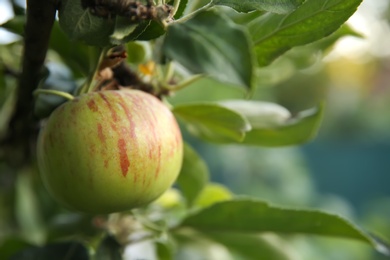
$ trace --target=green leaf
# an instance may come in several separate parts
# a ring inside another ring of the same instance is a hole
[[[302,45],[321,39],[337,30],[356,10],[363,0],[328,0],[324,1],[312,0],[307,0],[301,6],[291,13],[283,15],[267,14],[255,19],[247,25],[255,45],[255,50],[258,62],[260,66],[265,66],[269,64],[276,58],[288,50],[295,46]]]
[[[344,23],[337,31],[326,37],[322,39],[307,45],[294,48],[283,56],[287,58],[294,63],[296,69],[304,69],[318,62],[321,57],[341,38],[345,36],[350,36],[361,37],[363,36],[355,31],[350,27]],[[281,70],[278,70],[279,75]],[[321,56],[318,54],[322,54]],[[266,67],[269,68],[270,66]]]
[[[12,6],[12,9],[15,15],[22,15],[26,13],[26,9],[25,8],[21,2],[19,2],[12,0],[14,1],[10,1]]]
[[[323,117],[323,105],[320,105],[318,108],[305,111],[302,112],[295,117],[285,121],[283,125],[278,126],[269,128],[257,128],[256,126],[252,127],[252,130],[247,133],[242,143],[248,145],[271,146],[271,147],[278,146],[297,145],[308,141],[314,138],[316,135]]]
[[[163,51],[167,56],[181,64],[191,72],[197,74],[206,74],[211,76],[220,81],[245,86],[249,88],[253,87],[253,72],[254,64],[251,43],[246,31],[243,27],[237,25],[227,18],[211,11],[207,11],[199,14],[187,21],[175,23],[168,27],[167,34],[163,46]]]
[[[72,71],[75,76],[79,77],[83,75],[87,75],[89,71],[88,46],[76,41],[71,41],[68,36],[64,33],[60,27],[58,22],[56,20],[52,29],[50,38],[49,47],[58,53],[61,57],[61,58]],[[25,16],[21,15],[22,16],[16,16],[1,26],[12,32],[16,34],[22,35],[24,34]]]
[[[9,123],[14,112],[15,102],[17,94],[17,87],[13,87],[17,85],[16,79],[11,79],[11,80],[7,82],[5,77],[1,74],[0,76],[3,76],[2,80],[0,80],[0,87],[3,87],[2,92],[3,95],[1,100],[0,101],[0,137],[4,138],[4,137],[9,130]]]
[[[31,247],[22,251],[21,251],[9,258],[9,260],[48,260],[59,259],[59,257],[66,257],[66,259],[89,260],[89,256],[87,248],[82,244],[78,242],[71,241],[69,242],[63,242],[52,244],[47,245],[43,247]]]
[[[64,32],[73,40],[79,40],[85,42],[86,44],[104,47],[110,45],[110,36],[113,32],[115,27],[115,20],[108,18],[103,18],[92,15],[88,8],[83,10],[80,0],[62,0],[61,3],[61,7],[59,10],[59,23]]]
[[[291,116],[290,112],[285,108],[277,104],[269,102],[261,101],[235,100],[225,100],[218,103],[226,107],[239,113],[247,119],[251,125],[252,129],[265,128],[269,128],[279,126],[284,124]]]
[[[323,109],[323,105],[321,105],[317,108],[301,112],[295,117],[291,118],[290,112],[285,108],[279,105],[273,103],[260,101],[229,100],[217,102],[221,105],[240,114],[248,121],[251,126],[251,128],[245,135],[244,139],[238,143],[245,145],[272,146],[281,146],[301,144],[312,139],[316,135],[322,119]],[[220,142],[229,143],[235,143],[229,140],[222,141]]]
[[[217,104],[209,103],[198,103],[194,104],[180,105],[174,107],[173,112],[181,119],[187,123],[187,126],[190,132],[199,137],[212,142],[241,141],[244,139],[246,132],[250,130],[250,125],[240,114]]]
[[[174,259],[205,260],[233,260],[234,258],[230,253],[227,248],[220,244],[215,242],[202,234],[189,229],[187,230],[175,230],[173,234],[178,246],[176,248],[176,253]]]
[[[165,33],[164,29],[160,24],[155,21],[145,21],[140,23],[134,31],[128,38],[129,40],[138,41],[147,41],[158,38],[159,37]]]
[[[352,36],[356,37],[363,38],[364,36],[349,26],[345,24],[344,24],[335,32],[327,37],[324,38],[309,45],[308,45],[312,51],[316,50],[320,50],[325,51],[329,48],[333,46],[339,39],[345,36]],[[300,47],[303,49],[306,47]]]
[[[158,37],[165,33],[164,29],[158,22],[150,20],[138,23],[135,23],[125,17],[112,17],[104,18],[95,16],[87,9],[83,9],[80,3],[80,0],[64,0],[60,12],[60,19],[59,19],[61,27],[68,35],[72,39],[80,40],[90,45],[94,45],[102,47],[121,44],[131,41],[140,40],[150,40]]]
[[[264,232],[273,232],[287,234],[301,234],[327,236],[340,238],[355,239],[369,244],[381,252],[390,254],[390,248],[388,244],[381,243],[373,238],[368,234],[339,216],[315,210],[305,210],[289,209],[272,206],[265,202],[257,200],[247,199],[238,199],[230,201],[221,202],[199,211],[187,217],[181,224],[182,227],[190,227],[206,233],[211,232],[239,232],[253,234]]]
[[[17,237],[7,237],[7,238],[3,240],[0,244],[0,259],[10,259],[10,257],[18,252],[23,250],[25,248],[31,247],[31,244],[30,244],[23,240]]]
[[[115,240],[115,238],[109,235],[106,235],[99,245],[96,251],[95,255],[95,259],[98,260],[122,260],[122,254],[121,252],[122,248],[120,244]]]
[[[187,123],[188,130],[194,135],[207,141],[221,143],[237,143],[245,145],[270,146],[283,146],[300,144],[308,141],[315,137],[322,119],[323,109],[323,104],[317,108],[304,111],[292,118],[288,110],[276,104],[267,102],[253,101],[231,100],[217,103],[207,103],[180,105],[176,106],[173,111],[177,116]]]
[[[132,41],[126,44],[127,54],[127,62],[135,64],[144,62],[145,60],[146,55],[146,51],[144,46],[138,42],[134,42]]]
[[[17,15],[5,23],[1,25],[1,27],[11,32],[19,35],[22,36],[24,35],[24,28],[26,20],[26,16],[24,15]]]
[[[272,0],[243,0],[245,1],[239,0],[214,0],[213,3],[217,5],[225,5],[230,7],[234,9],[239,12],[248,12],[256,10],[262,11],[266,11],[281,14],[290,12],[296,9],[300,5],[305,1],[303,0],[277,0],[279,1]]]
[[[180,0],[180,3],[174,16],[174,19],[178,19],[183,16],[183,15],[188,3],[188,0]]]
[[[220,184],[216,183],[209,183],[203,189],[197,198],[195,202],[195,205],[199,207],[205,207],[209,206],[218,202],[229,200],[233,198],[234,194],[226,187]]]
[[[226,13],[231,20],[237,24],[245,26],[247,24],[253,20],[267,13],[268,12],[260,11],[254,11],[247,13],[239,13],[235,11],[231,11]]]
[[[189,206],[192,206],[193,202],[198,196],[207,182],[209,178],[209,174],[208,169],[206,164],[200,156],[186,143],[184,146],[184,157],[181,171],[177,180],[179,186],[183,194],[186,199]]]
[[[110,37],[110,43],[114,45],[118,45],[126,43],[132,39],[132,33],[134,32],[138,25],[136,24],[129,24],[129,19],[125,17],[123,17],[117,16],[115,20],[115,27],[113,32]]]
[[[81,213],[71,213],[68,212],[64,213],[55,215],[50,221],[47,226],[47,240],[54,241],[59,239],[63,239],[65,237],[70,237],[80,233],[81,229],[83,234],[83,235],[92,237],[101,234],[101,230],[92,225],[95,216]]]
[[[256,259],[277,260],[288,260],[293,259],[287,255],[279,244],[276,245],[265,238],[259,235],[245,234],[240,233],[212,232],[208,232],[207,236],[215,241],[220,243],[224,245],[233,253],[234,253],[240,257],[239,259],[248,260]]]
[[[235,86],[220,82],[211,78],[204,77],[197,80],[191,84],[177,92],[172,97],[168,97],[170,103],[174,105],[183,104],[203,102],[213,102],[221,100],[232,99],[243,99],[247,94],[244,88],[238,88]]]
[[[38,244],[43,242],[45,238],[44,222],[43,221],[39,203],[36,192],[33,187],[32,179],[33,175],[30,169],[25,169],[18,174],[18,178],[16,188],[16,201],[15,206],[16,216],[20,230],[19,230],[22,235],[27,241],[32,242]]]
[[[156,255],[158,256],[158,260],[172,260],[173,258],[172,253],[172,249],[165,243],[160,242],[156,242],[155,244],[156,248]]]
[[[51,36],[49,44],[51,49],[57,52],[61,57],[61,58],[72,71],[74,76],[77,78],[82,76],[86,76],[90,72],[89,53],[89,47],[82,43],[77,41],[71,41],[69,37],[64,33],[60,27],[59,23],[56,21],[52,29]]]

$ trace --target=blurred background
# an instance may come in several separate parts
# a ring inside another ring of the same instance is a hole
[[[294,114],[326,101],[325,116],[317,138],[309,143],[300,146],[277,148],[243,147],[231,145],[222,146],[204,143],[185,133],[185,137],[196,149],[208,164],[213,181],[225,184],[236,194],[250,195],[270,201],[278,205],[293,207],[307,207],[321,209],[344,216],[368,230],[375,231],[390,240],[390,57],[390,5],[388,0],[365,0],[355,15],[349,20],[348,25],[355,31],[354,35],[344,37],[329,48],[322,50],[309,46],[296,48],[277,60],[272,65],[257,72],[259,77],[257,90],[254,94],[253,99],[272,101],[284,106]],[[363,259],[385,259],[371,251],[369,247],[356,242],[346,242],[341,240],[298,237],[291,241],[291,246],[301,253],[304,259]],[[245,97],[245,93],[240,89],[223,85],[205,78],[177,93],[169,102],[176,104],[201,100],[221,100]],[[7,219],[9,207],[10,196],[19,196],[20,201],[24,198],[30,196],[31,190],[23,190],[15,195],[9,195],[11,179],[5,177],[10,170],[0,163],[0,237],[9,224]],[[21,46],[20,38],[0,29],[0,61],[5,64],[11,64],[17,70]],[[3,108],[0,113],[0,133],[4,130],[6,122],[5,98],[14,79],[5,76],[2,81],[6,82],[0,90],[0,100]],[[0,24],[13,17],[8,1],[0,0]],[[55,55],[49,55],[49,59],[55,59]],[[18,181],[20,187],[25,179]]]
[[[311,142],[298,147],[268,148],[210,145],[193,140],[193,144],[207,161],[215,181],[224,183],[236,193],[253,195],[282,205],[319,208],[344,216],[368,230],[378,232],[385,237],[390,238],[390,50],[390,6],[388,0],[365,1],[347,24],[360,35],[347,36],[336,42],[333,47],[322,52],[310,52],[310,45],[293,49],[270,66],[259,71],[259,84],[254,99],[273,101],[284,106],[294,113],[310,108],[322,101],[326,101],[325,116],[317,138]],[[241,92],[233,88],[228,91],[223,87],[211,94],[207,84],[216,84],[205,81],[194,85],[177,94],[172,100],[179,103],[197,100],[213,100],[245,97]],[[341,246],[341,241],[322,241],[323,250],[322,259],[382,259],[366,248],[361,248],[353,243]],[[308,254],[307,259],[320,259],[320,254]],[[301,246],[307,242],[302,239]]]

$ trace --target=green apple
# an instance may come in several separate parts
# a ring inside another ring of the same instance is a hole
[[[93,92],[77,97],[59,107],[53,112],[39,135],[37,149],[38,166],[44,183],[47,189],[57,200],[70,209],[95,214],[99,214],[123,211],[144,205],[156,199],[170,187],[176,179],[180,171],[183,157],[183,142],[179,127],[171,111],[157,98],[147,93],[135,90]]]

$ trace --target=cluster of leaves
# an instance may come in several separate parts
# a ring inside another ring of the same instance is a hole
[[[42,87],[72,93],[76,90],[75,80],[86,78],[97,65],[90,63],[93,48],[84,44],[105,47],[125,43],[128,50],[128,62],[133,65],[145,60],[146,53],[139,41],[147,41],[153,50],[153,60],[164,72],[173,61],[179,69],[174,75],[202,74],[217,82],[243,88],[250,94],[260,85],[266,70],[276,58],[292,48],[302,44],[314,51],[325,50],[342,36],[354,34],[348,27],[342,26],[360,5],[361,0],[279,0],[261,0],[255,1],[217,0],[206,3],[199,1],[190,3],[186,0],[166,2],[176,7],[174,20],[166,23],[151,20],[133,23],[120,16],[103,18],[82,7],[80,0],[62,0],[59,15],[59,22],[54,23],[49,46],[60,58],[72,73],[61,74],[49,66],[49,77]],[[186,144],[183,166],[177,183],[180,190],[171,190],[151,206],[128,213],[118,214],[105,218],[84,216],[67,219],[67,225],[74,227],[55,235],[46,234],[51,242],[71,235],[81,225],[101,220],[108,235],[103,235],[100,229],[88,235],[92,238],[74,241],[49,244],[42,247],[34,246],[19,240],[7,239],[0,248],[5,258],[24,248],[29,248],[14,255],[14,259],[52,259],[54,254],[61,254],[80,259],[88,259],[91,247],[96,259],[120,259],[124,244],[129,249],[145,242],[154,250],[151,259],[181,259],[200,254],[206,259],[292,259],[282,246],[286,241],[280,238],[276,241],[263,233],[320,235],[358,240],[369,244],[382,253],[389,254],[390,248],[378,238],[363,231],[341,217],[319,211],[291,209],[273,206],[264,201],[235,196],[225,187],[209,182],[209,174],[206,164],[190,146]],[[263,101],[229,100],[190,103],[174,105],[172,109],[174,113],[190,133],[204,140],[221,144],[234,144],[265,146],[281,146],[299,144],[312,139],[317,131],[322,117],[323,105],[294,115],[280,105]],[[36,103],[36,113],[41,117],[48,116],[53,109],[65,100],[49,96],[40,96]],[[24,15],[20,15],[1,26],[12,32],[23,36]],[[220,249],[222,244],[225,253],[214,254],[215,248]]]

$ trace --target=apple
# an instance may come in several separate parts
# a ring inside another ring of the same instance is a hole
[[[99,214],[123,211],[144,205],[156,199],[168,189],[176,179],[181,168],[183,156],[183,142],[179,127],[171,111],[157,98],[144,92],[136,90],[127,90],[115,91],[111,90],[84,94],[58,107],[51,115],[39,135],[37,147],[37,153],[38,165],[43,182],[50,194],[66,207],[75,210],[95,214]]]

